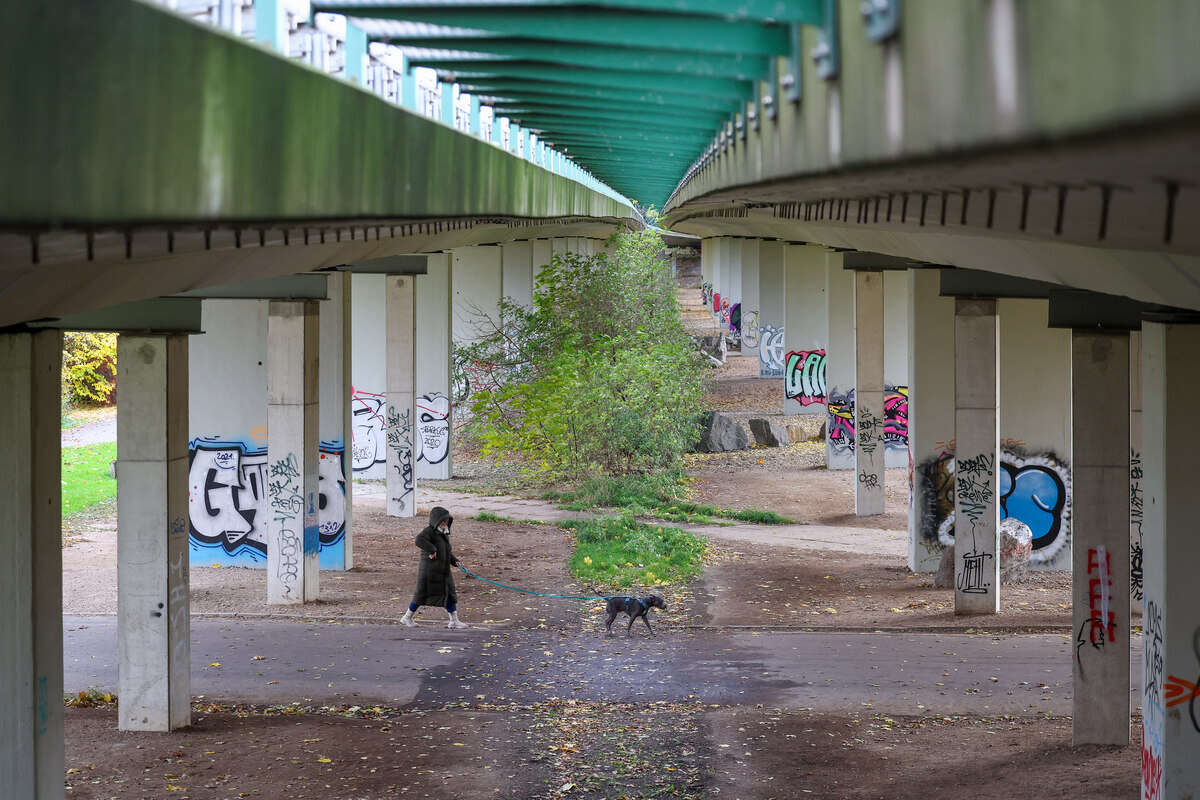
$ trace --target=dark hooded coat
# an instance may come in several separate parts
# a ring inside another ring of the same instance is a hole
[[[416,538],[415,543],[421,552],[417,586],[412,599],[414,604],[441,607],[458,603],[451,569],[459,563],[452,553],[449,537],[437,529],[442,520],[446,520],[448,529],[452,526],[453,518],[447,509],[435,506],[430,513],[429,523]],[[436,559],[429,559],[429,553],[436,553]]]

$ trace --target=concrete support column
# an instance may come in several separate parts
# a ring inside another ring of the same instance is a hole
[[[1125,331],[1076,330],[1072,331],[1072,368],[1075,542],[1073,553],[1073,609],[1074,651],[1073,744],[1128,744],[1130,728],[1129,677],[1129,532],[1128,509],[1129,334]]]
[[[0,717],[0,781],[6,796],[44,800],[64,798],[63,650],[62,631],[61,459],[60,447],[61,371],[62,336],[58,331],[0,334],[0,382],[5,387],[0,396],[0,437],[11,468],[0,483],[0,598],[5,610],[0,626],[0,698],[5,712]]]
[[[742,241],[741,263],[742,267],[741,322],[742,355],[757,357],[758,334],[758,319],[760,311],[760,239],[747,239]]]
[[[387,516],[412,517],[416,512],[414,466],[416,446],[415,423],[415,279],[411,276],[388,276],[386,280],[386,408],[387,440],[386,444]]]
[[[955,309],[955,420],[956,437],[955,460],[955,614],[991,614],[999,611],[998,497],[999,449],[998,412],[998,321],[996,299],[957,298]]]
[[[542,271],[550,262],[553,254],[552,249],[552,240],[548,239],[535,239],[531,243],[533,278],[534,291],[536,292],[537,281]]]
[[[269,515],[267,527],[267,591],[269,604],[299,604],[319,598],[319,486],[319,301],[271,301],[268,306],[267,402],[268,443],[267,492]]]
[[[190,726],[190,649],[188,507],[188,337],[121,335],[118,339],[117,368],[118,402],[117,432],[118,528],[118,729],[125,730],[167,731]]]
[[[826,464],[828,469],[842,470],[855,468],[856,433],[855,429],[854,392],[856,347],[854,324],[854,275],[843,268],[843,256],[839,252],[824,253],[826,265],[826,281],[825,292],[827,331],[825,347],[825,374],[827,422],[826,439]],[[795,318],[789,304],[789,327]],[[785,370],[785,387],[789,378],[790,370]],[[794,296],[791,290],[789,273],[789,294]]]
[[[320,551],[319,563],[320,569],[347,570],[353,568],[353,500],[352,459],[353,436],[352,383],[352,274],[346,271],[332,273],[327,279],[328,301],[322,303],[319,325],[319,363],[325,376],[319,387],[319,429],[320,449],[318,470]]]
[[[1130,449],[1129,533],[1130,561],[1130,611],[1132,617],[1141,618],[1144,598],[1143,566],[1144,480],[1142,422],[1142,404],[1141,331],[1131,331],[1130,336],[1130,418],[1129,427]]]
[[[712,313],[714,319],[719,319],[720,300],[726,295],[728,276],[728,245],[729,239],[724,237],[714,237],[713,242],[712,267],[713,275],[712,279],[713,287],[708,310]]]
[[[1196,455],[1200,450],[1200,427],[1195,425],[1196,399],[1200,386],[1195,364],[1200,363],[1200,325],[1171,325],[1145,322],[1142,329],[1143,437],[1145,498],[1143,533],[1144,585],[1142,699],[1144,728],[1141,760],[1143,800],[1182,800],[1200,796],[1200,697],[1195,696],[1200,670],[1200,584],[1194,575],[1200,559],[1200,536],[1196,536],[1196,520],[1200,518],[1200,492],[1196,491],[1197,477]]]
[[[909,568],[915,572],[930,572],[937,569],[945,545],[952,534],[954,506],[952,462],[953,458],[955,381],[954,377],[955,301],[941,296],[938,270],[924,269],[907,271],[910,298],[908,364],[910,394],[908,410],[909,456],[912,466],[908,516]]]
[[[883,393],[884,373],[884,281],[882,272],[860,271],[855,273],[855,401],[854,419],[856,435],[855,460],[855,506],[857,517],[884,514],[884,458],[885,454]]]
[[[787,287],[785,276],[786,251],[790,248],[781,241],[761,241],[759,248],[758,258],[759,272],[759,300],[757,317],[749,321],[751,333],[756,335],[760,377],[783,377],[786,352],[785,325]],[[823,292],[823,266],[822,262],[822,288]]]
[[[427,274],[415,278],[415,315],[416,323],[415,340],[417,445],[416,478],[447,479],[452,476],[452,447],[451,436],[453,404],[451,359],[452,355],[452,271],[449,254],[434,254],[427,257]]]
[[[529,240],[502,244],[502,277],[501,286],[503,296],[527,308],[532,307],[533,281],[533,247]]]

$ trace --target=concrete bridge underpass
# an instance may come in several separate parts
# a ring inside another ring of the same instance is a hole
[[[416,481],[451,474],[452,341],[469,341],[502,295],[530,303],[536,272],[556,252],[596,253],[616,228],[644,224],[632,201],[664,208],[666,227],[702,240],[703,296],[723,325],[738,306],[742,325],[728,334],[760,354],[760,374],[776,378],[789,412],[827,414],[827,465],[854,471],[858,514],[881,513],[885,465],[910,466],[910,568],[931,571],[953,543],[956,612],[987,615],[1000,607],[998,525],[1010,516],[1030,526],[1034,567],[1074,572],[1073,709],[1075,743],[1127,744],[1130,733],[1130,634],[1142,624],[1143,797],[1181,799],[1200,791],[1200,731],[1192,722],[1200,611],[1197,582],[1195,364],[1200,357],[1200,72],[1192,62],[1200,9],[1188,2],[1058,4],[737,0],[626,0],[437,3],[418,0],[320,0],[301,12],[284,0],[174,4],[46,2],[0,9],[7,30],[0,158],[0,432],[11,471],[0,492],[0,595],[12,610],[0,634],[4,663],[3,779],[21,798],[63,796],[59,378],[62,329],[119,331],[119,726],[137,730],[173,730],[190,722],[188,564],[239,563],[266,568],[270,602],[302,603],[319,596],[319,570],[353,566],[353,475],[387,477],[388,514],[411,515]]]

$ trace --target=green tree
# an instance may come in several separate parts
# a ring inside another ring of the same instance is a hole
[[[456,353],[456,362],[471,380],[469,433],[481,441],[484,453],[502,459],[518,456],[528,470],[552,477],[582,478],[597,475],[619,475],[673,470],[698,436],[704,369],[682,323],[669,263],[662,256],[665,244],[655,232],[620,232],[610,240],[608,250],[595,256],[556,254],[538,276],[531,310],[503,299],[498,320],[481,319],[484,336]]]
[[[116,389],[116,333],[64,332],[63,339],[62,378],[64,403],[76,406],[107,405],[114,402]]]

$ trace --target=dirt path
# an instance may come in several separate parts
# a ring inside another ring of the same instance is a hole
[[[116,423],[117,419],[115,406],[111,407],[75,412],[76,415],[86,420],[83,424],[62,431],[61,447],[69,447],[89,445],[116,441],[117,437]]]

